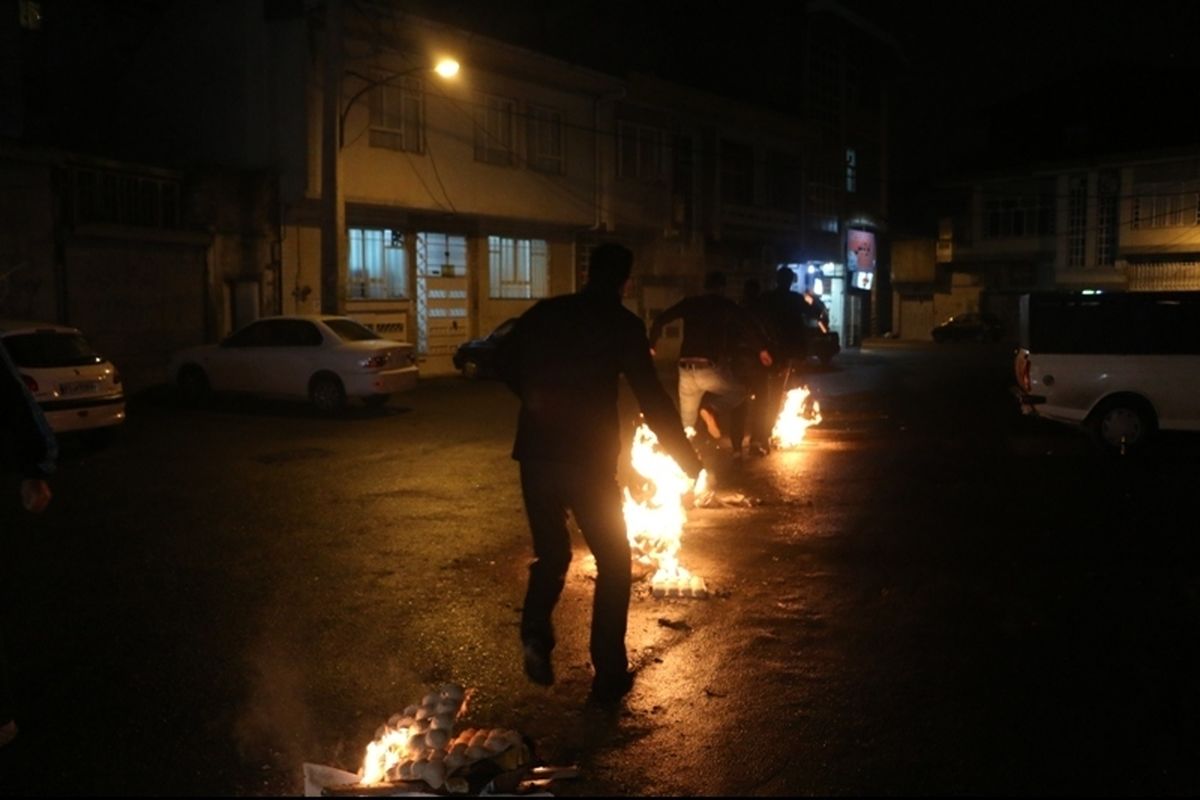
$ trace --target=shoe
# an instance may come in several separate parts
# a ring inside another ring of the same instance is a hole
[[[761,444],[757,443],[752,443],[748,450],[749,455],[753,457],[759,458],[767,456],[769,453],[769,449]]]
[[[555,679],[549,651],[538,642],[527,642],[523,644],[524,669],[527,676],[534,683],[544,686],[554,685]]]
[[[0,749],[13,741],[18,734],[19,730],[14,720],[10,720],[0,726]]]
[[[630,670],[610,676],[606,675],[598,675],[594,678],[587,702],[593,705],[609,705],[617,703],[633,688],[635,673]]]

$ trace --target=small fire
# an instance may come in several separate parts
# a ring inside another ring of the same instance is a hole
[[[625,488],[623,509],[629,541],[634,551],[640,555],[643,562],[652,564],[658,569],[652,578],[655,594],[677,594],[702,597],[706,590],[702,579],[692,575],[680,565],[678,558],[684,526],[686,522],[685,498],[688,494],[699,495],[707,491],[708,477],[704,470],[694,482],[659,445],[657,437],[644,423],[635,430],[631,451],[632,468],[646,481],[636,496],[629,488]]]
[[[771,436],[772,444],[782,449],[796,448],[804,438],[808,428],[821,422],[820,408],[819,403],[811,399],[811,394],[807,387],[798,387],[788,392],[782,409],[775,423]]]

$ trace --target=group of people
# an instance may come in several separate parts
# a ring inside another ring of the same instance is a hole
[[[499,375],[521,400],[513,457],[519,464],[521,488],[534,548],[520,627],[525,672],[531,681],[548,687],[555,682],[552,654],[557,642],[551,615],[564,588],[572,552],[568,520],[571,515],[596,559],[597,572],[589,646],[594,674],[589,699],[602,704],[616,702],[631,690],[635,678],[627,660],[625,638],[631,590],[631,550],[627,540],[617,473],[619,452],[618,379],[624,374],[647,422],[669,454],[694,481],[704,466],[689,436],[702,418],[710,435],[720,438],[725,423],[736,458],[741,456],[749,426],[750,451],[761,456],[768,452],[770,431],[793,361],[804,357],[811,303],[790,289],[796,276],[788,267],[777,271],[775,288],[759,294],[750,285],[741,305],[725,296],[726,278],[722,272],[709,272],[701,294],[687,297],[656,316],[648,334],[642,321],[622,304],[632,275],[633,255],[626,247],[609,243],[592,250],[586,284],[579,293],[541,300],[520,317],[499,352]],[[653,350],[667,325],[678,320],[685,326],[679,354],[678,410],[657,376]]]

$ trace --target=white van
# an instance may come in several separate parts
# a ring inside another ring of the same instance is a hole
[[[1123,453],[1142,448],[1160,430],[1200,431],[1200,292],[1031,293],[1021,298],[1019,331],[1020,345],[1014,363],[1017,385],[1014,390],[1024,413],[1087,428],[1104,448]]]

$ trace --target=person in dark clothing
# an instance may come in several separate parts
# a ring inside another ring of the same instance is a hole
[[[730,430],[731,442],[735,436],[740,441],[748,426],[750,438],[749,453],[754,456],[765,456],[769,450],[769,441],[773,419],[769,418],[767,406],[770,367],[763,365],[754,351],[752,343],[743,342],[736,357],[734,368],[735,376],[745,384],[749,393],[745,401],[731,412]],[[759,282],[749,278],[744,284],[741,305],[755,317],[763,331],[769,331],[763,308],[763,299]],[[775,345],[772,341],[768,345],[768,351],[773,350]],[[735,446],[735,456],[741,448]]]
[[[720,414],[728,412],[745,400],[748,394],[745,384],[735,375],[734,366],[739,348],[748,343],[762,364],[768,367],[772,362],[766,333],[751,314],[724,295],[726,281],[723,272],[713,271],[706,276],[704,293],[687,297],[662,312],[653,320],[649,335],[651,346],[656,344],[665,326],[678,319],[684,322],[683,340],[680,346],[678,395],[681,421],[686,428],[695,428],[702,400],[707,393]],[[730,438],[735,455],[742,450],[741,436],[736,434]]]
[[[801,295],[791,290],[796,277],[794,271],[787,267],[781,267],[776,270],[775,286],[762,296],[761,315],[773,343],[774,366],[768,378],[767,400],[764,409],[764,414],[772,423],[779,413],[793,371],[799,368],[807,357],[807,327],[806,320],[810,306]]]
[[[572,552],[566,515],[572,514],[596,560],[597,574],[591,625],[590,650],[594,673],[590,698],[602,702],[616,701],[633,687],[624,644],[631,587],[631,552],[622,511],[622,495],[615,476],[620,452],[618,406],[619,376],[625,375],[647,423],[685,473],[696,478],[703,467],[680,425],[673,404],[657,377],[643,323],[620,303],[632,268],[632,252],[617,244],[603,244],[592,252],[587,284],[581,292],[540,301],[521,316],[498,352],[499,375],[522,400],[512,457],[520,463],[521,485],[534,551],[520,629],[526,674],[536,683],[550,686],[555,681],[550,657],[556,643],[551,614],[562,592]]]
[[[16,468],[21,473],[20,494],[24,510],[38,514],[46,509],[51,499],[51,492],[46,479],[54,470],[57,457],[57,443],[41,410],[24,383],[4,346],[0,343],[0,420],[11,440]],[[9,685],[8,670],[2,637],[0,637],[0,747],[7,745],[18,733]]]

